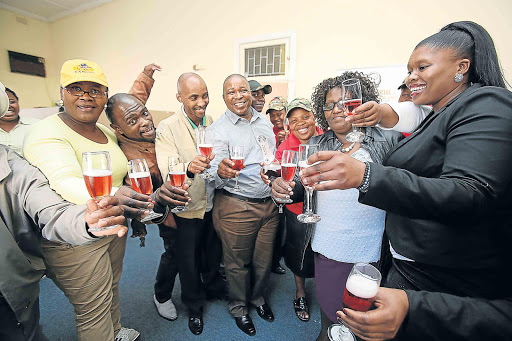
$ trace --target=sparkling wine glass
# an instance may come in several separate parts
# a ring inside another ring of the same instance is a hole
[[[381,280],[381,275],[378,269],[371,265],[366,263],[356,263],[353,267],[347,279],[344,291],[343,300],[343,306],[358,311],[365,312],[369,310],[377,294]],[[347,327],[342,324],[333,324],[328,329],[328,336],[331,341],[355,341],[356,339],[353,333]]]
[[[298,159],[298,152],[290,150],[284,150],[281,161],[281,176],[286,182],[290,183],[293,179],[296,171]],[[291,203],[294,202],[290,199],[286,199],[276,198],[275,200],[281,203]]]
[[[96,202],[98,204],[102,199],[110,194],[112,190],[112,171],[109,151],[99,151],[97,152],[84,152],[82,155],[82,172],[87,189],[90,195]],[[118,225],[113,226],[111,226],[100,228],[89,228],[89,231],[99,231],[111,229]]]
[[[362,94],[361,85],[359,79],[349,79],[342,82],[342,100],[346,111],[348,115],[353,115],[356,108],[362,104]],[[365,135],[361,128],[352,126],[352,132],[348,133],[346,137],[347,141],[352,142],[362,142]]]
[[[286,134],[287,137],[289,134],[289,120],[286,116],[283,120],[283,129],[285,130]]]
[[[200,125],[198,128],[198,149],[200,154],[208,158],[211,154],[213,149],[213,139],[212,132],[206,129],[207,127]],[[206,169],[198,176],[204,179],[208,179],[213,180],[214,178]]]
[[[176,187],[181,189],[185,183],[186,173],[185,164],[180,156],[170,156],[168,159],[169,171],[168,176],[172,186]],[[184,212],[188,210],[187,206],[183,205],[181,206],[177,206],[170,211],[174,213]]]
[[[133,189],[141,194],[150,195],[152,194],[153,190],[152,182],[150,173],[149,168],[145,159],[134,159],[129,161],[127,165],[128,169],[128,174]],[[144,218],[140,221],[144,223],[160,217],[163,215],[161,214],[150,210],[149,214]]]
[[[243,167],[244,159],[244,146],[238,145],[232,145],[234,146],[230,146],[230,159],[233,163],[234,161],[234,166],[231,168],[236,171],[240,171]],[[238,176],[236,176],[236,182],[234,188],[233,186],[233,191],[235,192],[239,192],[240,188],[238,184]]]
[[[303,223],[315,223],[320,221],[321,217],[313,212],[312,203],[312,197],[314,189],[310,184],[303,184],[305,189],[305,212],[297,216],[298,220]],[[312,166],[307,163],[308,158],[312,155],[319,151],[319,144],[302,144],[299,146],[299,150],[298,165],[299,169],[304,169]]]

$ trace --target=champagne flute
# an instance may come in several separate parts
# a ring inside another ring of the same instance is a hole
[[[211,131],[207,131],[205,126],[200,125],[198,128],[198,145],[199,153],[203,156],[208,158],[211,154],[213,149],[213,140]],[[208,179],[213,180],[214,178],[206,169],[198,176],[204,179]]]
[[[283,153],[281,163],[281,176],[286,182],[290,183],[293,179],[296,171],[298,158],[298,152],[290,150],[284,150]],[[286,199],[276,198],[276,201],[283,203],[291,203],[294,202],[290,199]]]
[[[288,117],[285,117],[283,120],[283,129],[284,129],[286,134],[285,135],[287,138],[289,134],[289,121]]]
[[[369,310],[377,294],[381,280],[381,275],[378,269],[371,265],[366,263],[356,263],[353,267],[347,279],[344,291],[343,300],[343,306],[358,311],[365,312]],[[328,336],[331,341],[355,341],[356,339],[353,333],[344,324],[333,324],[328,329]]]
[[[244,146],[238,145],[232,145],[234,146],[230,146],[230,159],[233,163],[234,161],[234,166],[231,168],[236,171],[240,171],[243,167],[244,157]],[[236,182],[234,188],[233,186],[233,191],[236,192],[240,192],[240,188],[238,184],[238,176],[236,176]]]
[[[348,115],[353,115],[356,108],[362,104],[362,93],[360,81],[358,79],[352,78],[342,82],[342,100],[345,107]],[[352,142],[362,142],[365,135],[361,128],[352,126],[352,132],[348,133],[346,137],[347,141]]]
[[[312,197],[314,189],[310,184],[303,184],[305,189],[305,204],[306,208],[304,212],[296,217],[301,223],[315,223],[320,221],[321,217],[313,212],[312,203]],[[299,158],[298,165],[300,169],[304,169],[314,165],[308,165],[307,161],[309,157],[319,151],[319,144],[300,144],[299,147]]]
[[[82,172],[87,189],[90,195],[95,201],[98,204],[102,199],[110,194],[112,190],[112,171],[109,151],[98,151],[96,152],[86,152],[82,153]],[[117,225],[100,228],[89,228],[89,231],[99,231],[111,229],[117,226]]]
[[[136,192],[147,195],[151,195],[153,191],[152,181],[150,173],[149,168],[145,159],[133,159],[128,162],[128,173],[132,187]],[[144,223],[160,217],[164,214],[155,212],[152,210],[150,210],[149,214],[144,218],[140,221]]]
[[[168,159],[169,171],[168,175],[172,186],[176,187],[181,189],[185,183],[186,173],[185,165],[181,157],[177,156],[170,156]],[[183,205],[181,206],[177,206],[170,211],[176,213],[188,211],[188,207]]]

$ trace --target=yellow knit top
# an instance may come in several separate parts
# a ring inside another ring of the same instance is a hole
[[[75,204],[84,204],[90,197],[85,184],[82,172],[82,153],[90,151],[109,151],[111,160],[113,184],[115,188],[122,186],[124,177],[127,173],[127,159],[119,147],[114,133],[104,126],[97,123],[98,128],[102,130],[109,141],[105,144],[97,143],[86,138],[76,132],[66,125],[56,113],[32,125],[25,138],[24,145],[24,157],[33,165],[39,168],[48,179],[51,187],[66,200]]]

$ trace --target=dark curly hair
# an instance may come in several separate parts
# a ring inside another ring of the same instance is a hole
[[[325,117],[323,109],[327,94],[330,90],[336,87],[342,88],[342,82],[352,78],[356,78],[360,80],[362,89],[362,102],[364,103],[370,101],[380,102],[380,95],[377,86],[370,76],[360,72],[347,71],[341,75],[334,78],[330,78],[326,79],[316,86],[311,97],[315,118],[319,127],[324,130],[328,130],[329,126]]]

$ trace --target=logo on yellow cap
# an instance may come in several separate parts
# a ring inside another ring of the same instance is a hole
[[[72,69],[78,72],[87,73],[92,73],[95,71],[94,68],[91,67],[85,63],[80,63],[82,64],[76,65]]]

